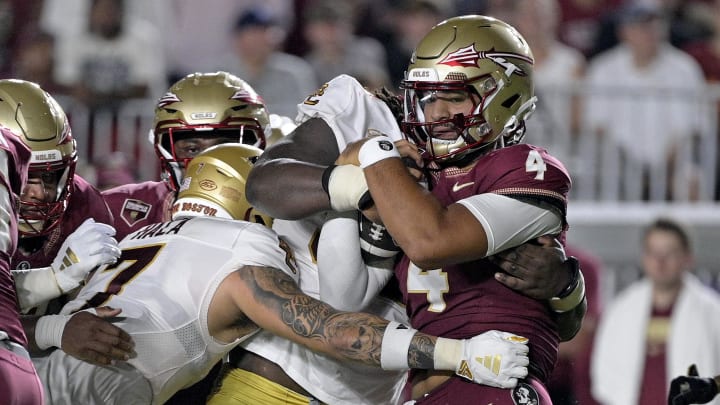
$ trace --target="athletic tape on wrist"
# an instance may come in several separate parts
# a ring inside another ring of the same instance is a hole
[[[585,296],[585,288],[584,277],[581,270],[578,275],[578,280],[574,289],[565,297],[561,298],[555,297],[551,298],[549,302],[552,309],[556,312],[560,313],[569,311],[573,309],[582,302]]]
[[[362,145],[358,153],[358,158],[361,168],[365,168],[382,160],[395,157],[400,157],[400,155],[392,140],[386,136],[378,136],[370,138]]]
[[[56,347],[61,348],[62,337],[65,326],[72,315],[47,315],[39,318],[35,327],[35,338],[36,344],[42,351],[51,347]]]
[[[408,327],[397,322],[391,321],[386,328],[383,337],[381,349],[381,368],[388,370],[404,370],[409,368],[408,359],[408,353],[411,341],[417,330]]]
[[[443,338],[438,337],[435,344],[434,355],[434,370],[449,370],[456,371],[463,357],[463,351],[464,341],[460,340]]]
[[[363,170],[359,167],[354,165],[341,165],[333,168],[328,177],[327,193],[330,199],[330,203],[333,210],[340,212],[354,210],[358,209],[358,204],[364,194],[369,190],[364,176]]]

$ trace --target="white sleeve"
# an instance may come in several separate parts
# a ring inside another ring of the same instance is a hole
[[[37,306],[63,294],[56,280],[54,272],[51,267],[23,270],[13,270],[12,273],[14,279],[17,296],[20,309],[23,313]]]
[[[543,235],[560,233],[563,226],[561,217],[555,212],[505,196],[489,193],[470,196],[457,202],[467,208],[478,220],[486,232],[488,243],[487,257],[506,249],[518,246],[530,240]]]
[[[330,81],[314,94],[298,105],[297,123],[301,123],[311,118],[319,117],[323,119],[334,132],[340,151],[344,150],[348,143],[356,141],[364,137],[368,129],[375,129],[395,140],[403,139],[397,121],[385,103],[366,90],[356,79],[347,75],[340,75]]]
[[[12,201],[9,192],[9,190],[0,183],[0,249],[10,255],[14,252],[9,252],[12,239],[11,240],[10,230],[11,216],[14,215],[14,210],[12,206]],[[3,149],[0,149],[0,175],[9,185],[9,172],[7,151]]]
[[[317,257],[320,299],[339,310],[350,311],[359,311],[366,307],[371,300],[379,293],[391,277],[393,273],[394,258],[388,260],[385,268],[366,266],[361,257],[359,229],[356,218],[357,212],[353,211],[347,216],[336,216],[324,223],[318,242]]]

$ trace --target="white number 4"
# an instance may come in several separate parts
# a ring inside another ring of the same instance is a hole
[[[449,286],[446,272],[441,269],[437,269],[425,271],[421,269],[414,264],[410,262],[407,280],[407,289],[408,293],[426,294],[426,297],[429,304],[428,311],[433,312],[442,312],[446,308],[446,304],[443,295],[449,292]]]
[[[526,168],[526,172],[536,172],[535,180],[544,180],[544,173],[547,169],[546,165],[538,151],[531,150],[528,155],[527,159],[525,163]]]

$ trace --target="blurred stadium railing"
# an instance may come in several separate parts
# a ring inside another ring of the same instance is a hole
[[[535,114],[529,121],[526,142],[543,146],[565,163],[574,179],[568,216],[570,224],[569,242],[600,256],[607,269],[604,281],[608,294],[613,294],[622,286],[639,276],[640,232],[643,226],[659,215],[671,216],[687,224],[694,236],[698,275],[720,288],[720,205],[718,201],[718,114],[720,103],[720,86],[708,86],[700,92],[672,91],[661,89],[645,92],[608,88],[598,90],[576,85],[537,89],[539,103]],[[57,97],[70,118],[74,134],[78,141],[80,158],[95,165],[111,152],[122,151],[134,162],[135,177],[140,181],[159,179],[158,162],[148,135],[153,120],[154,100],[130,100],[114,111],[91,112],[70,98]],[[650,148],[647,132],[656,129],[661,118],[670,123],[665,125],[692,131],[692,135],[680,139],[675,159],[667,165],[645,169],[614,144],[609,135],[599,136],[585,123],[571,128],[571,110],[584,105],[577,102],[591,95],[604,103],[603,108],[630,102],[633,109],[621,108],[607,124],[613,126],[622,121],[632,120],[634,130],[622,135],[637,139],[636,148]],[[647,99],[684,104],[668,113],[652,103],[646,103]],[[648,105],[638,112],[638,105]]]

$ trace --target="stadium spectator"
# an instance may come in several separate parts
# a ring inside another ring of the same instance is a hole
[[[720,324],[708,320],[720,319],[720,294],[702,283],[692,274],[693,250],[690,236],[680,223],[668,218],[658,218],[646,227],[642,236],[642,249],[641,260],[644,278],[628,286],[611,302],[601,316],[592,357],[592,393],[601,404],[614,405],[623,404],[656,405],[667,401],[668,384],[673,377],[684,373],[689,363],[696,363],[699,369],[710,375],[720,374]]]
[[[603,172],[596,174],[600,189],[600,197],[604,200],[638,200],[693,199],[686,187],[691,182],[684,176],[695,173],[691,165],[676,167],[684,147],[692,145],[694,138],[705,135],[707,122],[702,116],[705,107],[697,95],[705,83],[700,67],[692,57],[669,44],[667,22],[660,8],[647,3],[631,2],[620,12],[618,33],[622,43],[590,60],[586,77],[588,92],[583,104],[584,136],[596,142]],[[670,76],[683,77],[682,82],[667,80]]]
[[[586,62],[584,55],[577,50],[560,42],[557,37],[558,23],[562,17],[560,8],[557,0],[540,0],[532,1],[510,0],[509,20],[527,40],[533,53],[535,93],[538,98],[537,107],[533,119],[527,122],[528,131],[533,134],[533,144],[544,146],[568,166],[577,177],[580,170],[575,171],[575,166],[583,162],[575,162],[576,151],[572,149],[573,139],[578,135],[580,115],[580,98],[573,91],[573,85],[578,85],[584,74]],[[576,182],[575,186],[582,186],[581,182]]]
[[[295,117],[297,103],[313,91],[319,86],[313,68],[302,58],[279,51],[279,47],[284,39],[285,32],[277,18],[262,8],[253,8],[239,15],[233,30],[232,52],[225,55],[220,68],[243,78],[260,93],[269,110],[282,116]]]
[[[309,51],[303,56],[312,66],[320,83],[326,82],[340,74],[348,74],[356,77],[369,88],[377,88],[389,83],[389,79],[383,46],[373,38],[354,35],[354,18],[350,3],[331,0],[316,0],[309,4],[302,15],[304,27],[303,33],[310,47]]]
[[[165,61],[161,49],[160,35],[152,26],[141,20],[129,19],[125,6],[125,0],[92,0],[85,29],[76,34],[58,36],[56,79],[58,83],[68,87],[72,95],[90,107],[96,109],[107,109],[118,108],[127,99],[157,96],[165,87]]]

